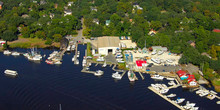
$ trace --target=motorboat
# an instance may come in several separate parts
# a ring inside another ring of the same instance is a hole
[[[203,91],[204,90],[200,89],[196,91],[196,94],[199,94],[203,92]]]
[[[217,95],[218,93],[212,90],[210,90],[210,93]]]
[[[170,80],[176,80],[173,78],[168,77],[165,79]]]
[[[164,78],[165,77],[155,74],[157,75],[152,75],[151,78],[154,79],[159,80],[163,80]]]
[[[178,104],[183,103],[181,102],[185,101],[185,98],[177,98],[175,102]]]
[[[83,67],[86,66],[86,58],[84,58],[82,62],[82,65]]]
[[[21,54],[17,52],[12,52],[11,56],[12,55],[15,56],[19,56]]]
[[[220,104],[220,101],[217,101],[216,104]]]
[[[189,101],[187,101],[185,106],[183,106],[183,108],[188,110],[188,109],[192,110],[190,109],[194,110],[194,106],[197,104],[193,103],[189,103]]]
[[[79,60],[77,59],[75,62],[75,64],[79,64]]]
[[[80,51],[77,51],[77,59],[80,55]]]
[[[61,61],[57,61],[53,64],[59,65],[63,63]]]
[[[208,99],[213,100],[215,97],[216,96],[212,94],[208,94],[207,97]]]
[[[167,88],[160,90],[159,93],[164,94],[165,94],[170,90]]]
[[[54,64],[53,61],[47,59],[45,62],[48,64]]]
[[[133,71],[129,70],[128,73],[128,77],[129,81],[133,82],[134,80],[135,82],[135,77],[136,77]]]
[[[166,96],[168,97],[166,98],[171,98],[176,96],[176,94],[170,94]]]
[[[161,55],[165,52],[161,50],[159,51],[158,52],[158,53],[156,54]]]
[[[2,53],[5,55],[10,55],[12,53],[8,50],[6,50]]]
[[[120,72],[115,72],[117,73],[113,73],[112,76],[113,78],[121,80],[120,79],[122,78],[121,74],[118,73]]]
[[[71,47],[70,45],[67,47],[67,51],[71,51]]]
[[[202,97],[208,95],[209,93],[209,91],[204,91],[198,95]]]
[[[100,76],[104,74],[104,72],[100,70],[98,70],[93,74],[96,76]]]
[[[76,56],[72,57],[72,61],[74,62],[75,57]]]
[[[174,81],[171,81],[167,83],[170,85],[171,86],[176,85]]]
[[[29,55],[29,53],[24,53],[23,55],[24,57],[28,57]]]
[[[16,76],[18,75],[17,71],[9,70],[8,69],[3,72],[7,75]]]
[[[87,72],[90,68],[88,67],[86,67]]]

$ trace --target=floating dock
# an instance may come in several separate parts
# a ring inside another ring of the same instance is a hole
[[[144,79],[144,77],[141,73],[140,71],[139,73],[141,77],[143,81]]]
[[[181,106],[174,102],[170,100],[170,99],[156,91],[157,90],[153,89],[153,87],[149,86],[148,89],[149,89],[155,93],[160,96],[164,99],[166,100],[181,110],[185,110],[185,109],[181,107]]]

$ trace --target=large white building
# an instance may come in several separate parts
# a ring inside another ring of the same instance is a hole
[[[116,54],[115,53],[117,48],[120,48],[120,44],[119,46],[120,41],[119,37],[105,36],[103,37],[98,37],[97,48],[98,46],[98,53],[102,55],[108,55],[108,53]]]

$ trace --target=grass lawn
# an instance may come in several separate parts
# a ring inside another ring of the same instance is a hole
[[[44,40],[37,38],[23,38],[19,37],[18,40],[12,41],[13,42],[8,42],[9,47],[12,48],[32,48],[30,47],[44,48],[48,47],[51,45],[45,45],[45,40]],[[54,43],[50,46],[60,47],[59,46],[61,45],[58,43]]]

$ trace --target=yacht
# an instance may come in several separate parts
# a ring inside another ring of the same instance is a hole
[[[128,77],[129,81],[133,82],[134,80],[135,82],[135,77],[136,77],[133,71],[129,70],[128,73]]]
[[[100,76],[104,74],[104,72],[100,70],[98,70],[93,74],[96,76]]]
[[[181,102],[185,101],[185,98],[177,98],[175,102],[178,104],[183,103]]]
[[[171,98],[176,96],[176,94],[170,94],[166,96],[168,97],[166,98]]]
[[[75,56],[75,54],[72,58],[73,63],[74,62]]]
[[[217,101],[216,104],[220,104],[220,101]]]
[[[3,72],[7,75],[17,76],[18,75],[17,71],[9,70],[8,69]]]
[[[152,75],[151,78],[154,79],[159,80],[163,80],[164,78],[165,77],[155,74],[157,75]]]
[[[90,68],[88,67],[86,67],[87,72]]]
[[[77,59],[75,62],[75,64],[79,64],[79,60]]]
[[[210,93],[207,91],[204,91],[198,95],[202,97],[208,95]]]
[[[70,45],[67,47],[67,51],[71,51],[71,47]]]
[[[53,63],[59,65],[63,63],[60,61],[56,61],[57,62]]]
[[[8,50],[6,50],[2,53],[5,55],[10,55],[12,53]]]
[[[164,94],[165,94],[170,90],[167,88],[163,88],[163,89],[159,91],[159,93]]]
[[[113,78],[121,80],[120,79],[122,78],[121,73],[120,75],[117,71],[116,73],[113,73],[112,76]]]
[[[19,56],[21,54],[17,52],[12,52],[11,56],[12,55],[15,56]]]

